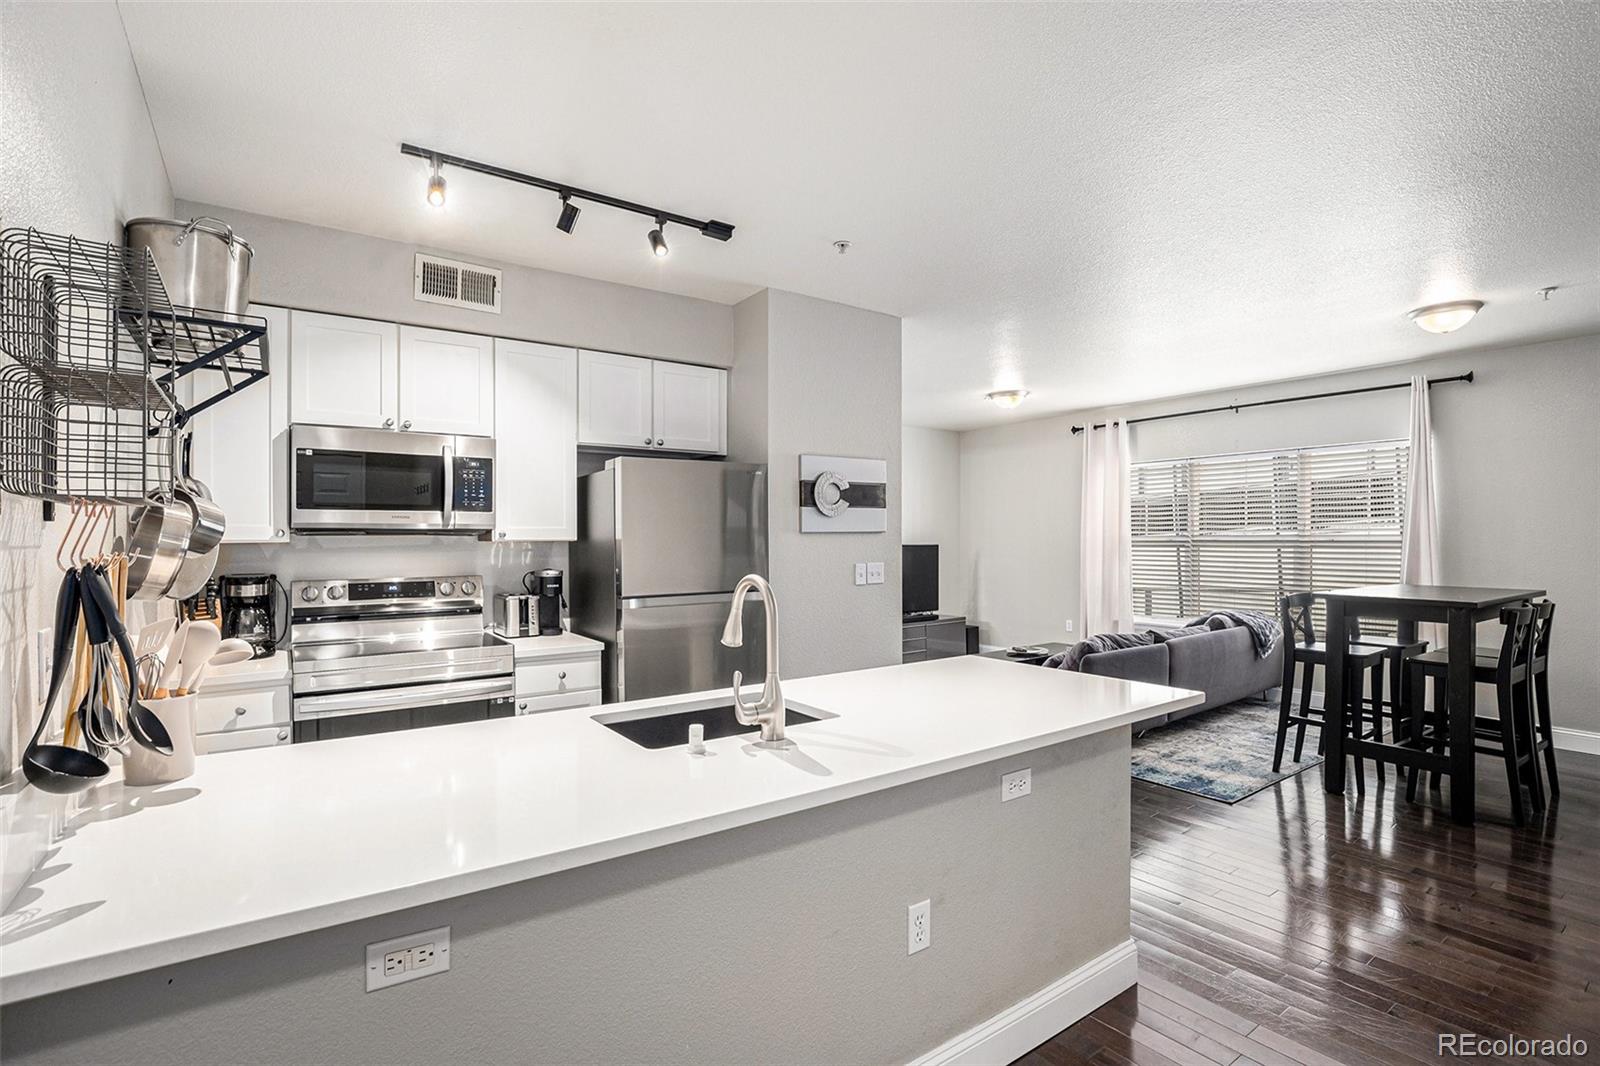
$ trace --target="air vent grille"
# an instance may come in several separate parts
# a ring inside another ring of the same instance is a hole
[[[418,253],[416,257],[414,276],[414,296],[416,300],[497,313],[501,311],[501,272],[493,269]]]

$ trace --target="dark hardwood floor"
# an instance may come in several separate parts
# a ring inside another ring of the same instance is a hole
[[[1139,949],[1140,984],[1019,1060],[1029,1066],[1072,1064],[1350,1064],[1439,1063],[1439,1032],[1585,1039],[1590,1061],[1600,1062],[1600,757],[1560,752],[1562,794],[1543,818],[1513,830],[1500,763],[1479,759],[1479,822],[1473,829],[1451,823],[1447,792],[1409,806],[1393,771],[1380,789],[1368,764],[1367,795],[1327,796],[1318,767],[1231,806],[1134,780],[1132,926]],[[1547,1061],[1480,1057],[1472,1061]]]

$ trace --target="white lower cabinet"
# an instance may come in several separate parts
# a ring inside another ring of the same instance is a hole
[[[541,640],[573,642],[584,639],[566,635],[561,637],[527,638],[517,646],[520,654],[515,663],[515,689],[516,715],[523,715],[579,707],[598,706],[601,702],[601,662],[599,645],[594,645],[592,650],[571,651],[563,648],[558,654],[527,653],[529,643]]]
[[[274,656],[218,668],[196,696],[194,719],[197,754],[288,744],[292,741],[290,671],[287,651],[279,651]]]
[[[494,395],[496,436],[494,540],[499,541],[568,541],[576,539],[577,421],[578,354],[576,349],[499,339],[494,342]]]
[[[288,541],[288,455],[290,338],[289,312],[282,308],[252,305],[248,312],[267,319],[268,376],[193,417],[192,473],[208,487],[226,519],[224,543],[267,543]],[[221,374],[197,370],[185,393],[191,406],[215,392],[222,383]]]
[[[292,729],[286,724],[282,726],[197,735],[195,745],[197,754],[206,754],[255,748],[287,745],[292,742]]]

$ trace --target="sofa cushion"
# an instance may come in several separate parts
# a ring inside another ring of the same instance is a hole
[[[1187,627],[1168,629],[1153,629],[1149,631],[1157,643],[1163,643],[1169,640],[1213,632],[1210,626],[1191,626]]]
[[[1152,643],[1147,645],[1089,654],[1079,662],[1079,672],[1163,685],[1168,684],[1169,668],[1168,644]]]
[[[1282,679],[1282,644],[1264,659],[1257,656],[1251,632],[1241,625],[1198,635],[1175,638],[1161,645],[1169,651],[1169,684],[1175,687],[1202,691],[1207,695],[1204,704],[1194,710],[1214,708],[1263,692],[1280,684]]]

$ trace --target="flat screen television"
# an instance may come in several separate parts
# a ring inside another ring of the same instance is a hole
[[[938,546],[904,544],[902,548],[902,593],[903,615],[936,613],[939,607]]]

